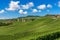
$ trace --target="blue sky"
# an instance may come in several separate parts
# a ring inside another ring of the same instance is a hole
[[[0,0],[0,19],[14,18],[25,16],[30,15],[34,15],[43,16],[47,14],[60,14],[60,0]]]

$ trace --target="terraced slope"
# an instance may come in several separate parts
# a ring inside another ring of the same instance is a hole
[[[40,37],[54,33],[59,32],[60,32],[60,19],[54,19],[46,17],[44,17],[37,20],[28,22],[15,22],[11,25],[7,26],[1,26],[0,29],[0,40],[35,40],[39,37]],[[55,38],[58,40],[60,38]]]

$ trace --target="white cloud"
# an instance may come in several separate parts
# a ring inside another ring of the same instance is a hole
[[[60,7],[60,0],[58,3],[58,7]]]
[[[40,5],[37,7],[37,8],[42,10],[46,8],[46,5],[44,4]]]
[[[19,13],[22,14],[27,14],[28,12],[27,11],[19,10]]]
[[[33,9],[34,14],[35,13],[39,11],[37,9]]]
[[[29,4],[21,5],[22,7],[22,9],[28,9],[34,6],[34,3],[32,2],[27,3]]]
[[[29,9],[29,5],[22,5],[22,9]]]
[[[29,12],[26,11],[24,12],[23,13],[23,14],[27,14]]]
[[[4,17],[0,17],[0,19],[9,19],[5,17]]]
[[[0,13],[4,13],[5,11],[4,10],[0,10]]]
[[[53,5],[49,4],[48,3],[47,8],[52,8],[52,6]]]
[[[4,17],[0,17],[0,19],[6,19]]]
[[[34,3],[33,2],[29,2],[28,6],[29,4],[29,7],[33,7],[34,5]]]
[[[19,13],[22,14],[23,14],[23,10],[19,10]]]
[[[6,8],[6,10],[16,10],[20,8],[19,4],[18,6],[19,2],[19,1],[14,2],[16,1],[11,1],[9,5],[9,8]]]

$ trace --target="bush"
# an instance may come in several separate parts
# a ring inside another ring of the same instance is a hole
[[[7,23],[9,22],[6,23],[0,22],[0,26],[7,26],[11,24],[13,23]]]
[[[57,33],[53,33],[49,35],[41,36],[43,37],[39,37],[35,40],[54,40],[60,37],[60,32],[55,32]]]

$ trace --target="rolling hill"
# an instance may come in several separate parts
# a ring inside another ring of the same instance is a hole
[[[20,22],[17,21],[13,22],[13,24],[6,26],[0,26],[0,40],[59,40],[60,38],[60,19],[54,19],[50,17],[39,17],[39,19],[35,19],[34,21]],[[54,38],[52,37],[57,36]],[[59,35],[59,36],[58,37],[58,35]],[[47,37],[46,38],[46,36],[47,36]]]

